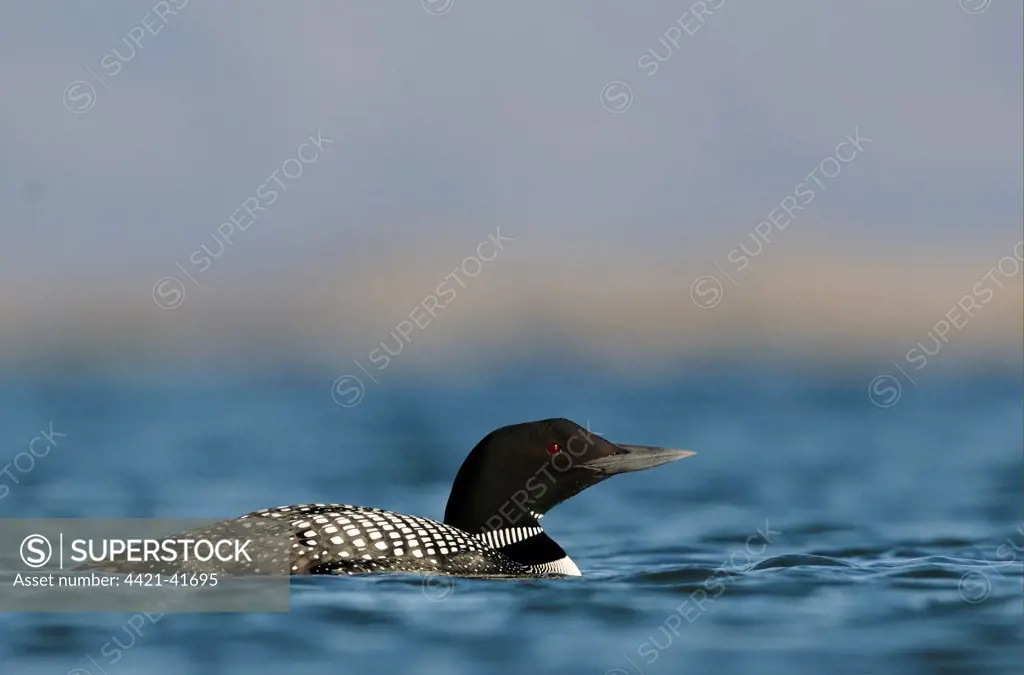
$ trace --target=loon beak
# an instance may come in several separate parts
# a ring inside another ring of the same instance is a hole
[[[695,455],[694,451],[671,449],[652,446],[630,445],[615,445],[621,452],[587,461],[583,466],[593,469],[602,474],[611,475],[642,470]]]

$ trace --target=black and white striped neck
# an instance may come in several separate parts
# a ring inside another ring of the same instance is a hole
[[[475,538],[513,560],[532,569],[536,574],[556,574],[570,576],[582,576],[580,570],[562,548],[538,525],[527,525],[496,529],[475,534]]]
[[[527,540],[532,537],[539,535],[544,534],[543,528],[538,525],[537,526],[515,527],[506,528],[479,533],[473,536],[485,543],[492,548],[497,549],[501,549]]]

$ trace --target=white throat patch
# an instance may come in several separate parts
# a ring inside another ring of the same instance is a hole
[[[559,574],[567,576],[582,576],[581,572],[575,563],[567,556],[558,560],[538,565],[533,565],[532,569],[537,572],[543,574]]]

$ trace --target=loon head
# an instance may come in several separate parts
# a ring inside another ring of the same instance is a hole
[[[548,571],[580,574],[561,547],[543,533],[537,520],[554,506],[613,475],[650,468],[696,454],[690,451],[648,446],[615,444],[567,419],[557,418],[506,426],[491,432],[474,447],[458,471],[446,507],[444,522],[479,536],[513,560]]]

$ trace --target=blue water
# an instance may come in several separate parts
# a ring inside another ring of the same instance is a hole
[[[127,614],[0,614],[0,672],[22,675],[269,673],[524,673],[595,674],[754,673],[856,675],[1022,672],[1022,396],[1020,372],[933,377],[905,388],[897,405],[879,409],[867,397],[871,371],[826,375],[716,368],[636,379],[537,368],[469,380],[393,377],[369,388],[361,404],[345,410],[331,400],[331,375],[241,377],[199,372],[130,380],[75,377],[0,379],[0,466],[12,461],[52,421],[58,445],[27,471],[0,478],[10,489],[0,502],[0,517],[229,517],[262,507],[299,502],[347,502],[441,518],[451,480],[465,454],[484,433],[505,423],[566,415],[615,441],[693,448],[699,456],[646,472],[614,477],[552,510],[543,524],[584,571],[582,580],[424,580],[416,577],[320,578],[293,581],[290,614],[165,614],[154,621]]]

